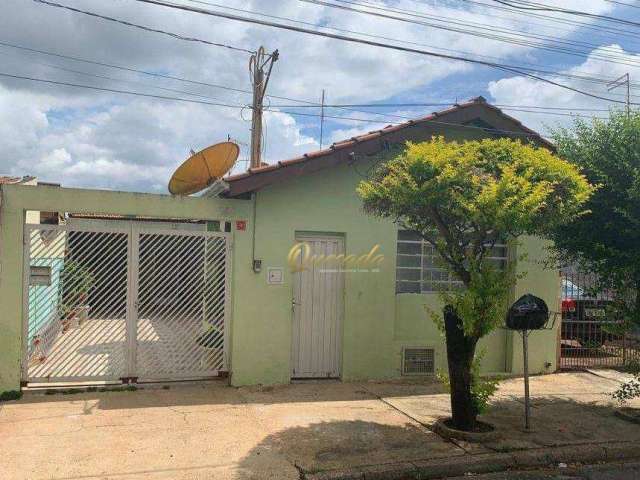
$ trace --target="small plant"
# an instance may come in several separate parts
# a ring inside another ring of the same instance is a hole
[[[0,402],[15,400],[19,400],[22,396],[22,392],[15,390],[11,390],[9,391],[5,391],[1,393],[0,394]]]
[[[484,377],[480,375],[480,364],[484,355],[484,351],[475,357],[472,365],[471,372],[472,379],[471,382],[471,392],[474,411],[477,416],[486,412],[491,398],[498,389],[499,379]],[[444,373],[438,372],[437,377],[445,386],[450,391],[449,377]]]
[[[611,394],[612,398],[616,401],[621,405],[625,405],[629,401],[635,398],[640,397],[640,373],[634,373],[634,378],[624,383],[615,391]]]
[[[640,361],[636,358],[632,358],[627,361],[627,362],[624,368],[626,372],[630,373],[635,375],[640,374]]]
[[[65,262],[64,268],[60,275],[60,279],[62,286],[62,299],[60,307],[60,319],[63,325],[63,331],[68,330],[73,319],[77,318],[80,324],[83,319],[83,311],[86,305],[88,298],[88,293],[94,282],[94,277],[90,270],[80,262],[71,260]]]

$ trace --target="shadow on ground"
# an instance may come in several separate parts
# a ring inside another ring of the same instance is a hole
[[[438,458],[464,455],[463,451],[451,444],[444,442],[436,435],[422,426],[412,423],[398,426],[358,420],[315,423],[307,426],[289,428],[269,435],[246,455],[239,463],[238,478],[245,480],[272,478],[280,478],[270,468],[272,454],[281,455],[299,470],[308,473],[338,469],[355,468],[371,465],[408,462],[428,458]],[[265,476],[265,472],[269,472],[270,476]]]
[[[436,382],[333,383],[316,382],[269,388],[235,388],[213,383],[170,386],[169,390],[148,387],[142,390],[30,396],[1,405],[0,428],[12,440],[3,451],[4,462],[0,462],[0,478],[39,480],[54,478],[146,478],[180,480],[197,478],[298,480],[300,469],[309,472],[438,459],[445,463],[477,454],[608,442],[640,440],[640,427],[615,416],[610,394],[620,383],[617,373],[592,373],[559,374],[532,378],[532,433],[523,430],[522,379],[504,380],[490,408],[482,419],[496,426],[500,438],[476,444],[443,440],[428,428],[440,417],[450,416],[449,397]],[[60,451],[65,452],[66,462],[60,462]]]
[[[117,385],[94,387],[90,391],[75,389],[40,390],[26,393],[19,403],[41,403],[64,402],[75,400],[94,403],[96,409],[119,409],[171,407],[204,405],[219,406],[256,404],[269,405],[288,403],[344,402],[378,398],[365,384],[334,381],[313,381],[274,386],[230,387],[225,380],[186,384],[178,382],[162,386],[142,384],[129,390],[126,386]],[[428,379],[421,381],[405,382],[396,384],[403,387],[402,395],[408,397],[442,393],[442,386],[437,381]],[[384,385],[395,385],[391,382]]]
[[[524,398],[517,396],[494,399],[488,412],[480,418],[495,426],[501,438],[497,441],[483,443],[488,448],[500,451],[509,451],[523,449],[607,442],[640,440],[640,429],[638,425],[624,420],[615,415],[616,405],[605,397],[598,400],[578,400],[566,397],[555,396],[533,397],[531,403],[531,431],[527,432],[524,428]]]
[[[239,470],[241,479],[278,478],[261,476],[265,468],[261,461],[267,461],[266,452],[284,456],[287,461],[306,473],[364,466],[429,460],[495,452],[509,452],[625,441],[640,441],[640,429],[638,425],[621,419],[615,415],[616,407],[613,403],[605,403],[602,396],[599,401],[581,401],[564,397],[533,397],[532,402],[532,430],[524,430],[524,399],[520,395],[501,396],[493,401],[489,410],[481,419],[495,426],[499,437],[473,444],[455,440],[449,442],[442,440],[427,427],[410,421],[411,411],[401,410],[409,422],[403,426],[386,425],[364,421],[343,421],[318,423],[282,430],[267,437],[241,460]]]

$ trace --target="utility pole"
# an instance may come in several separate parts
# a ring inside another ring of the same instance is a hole
[[[277,50],[270,54],[266,53],[265,49],[261,46],[256,53],[251,56],[249,63],[249,68],[253,90],[252,116],[251,139],[251,145],[250,168],[258,168],[261,164],[262,140],[262,126],[263,102],[274,63],[278,60],[279,54]]]
[[[607,90],[611,91],[620,86],[626,86],[626,113],[628,117],[630,114],[630,74],[626,73],[617,79],[607,84]]]
[[[325,91],[323,88],[322,92],[321,101],[321,105],[320,126],[320,150],[322,149],[323,143],[323,136],[324,114],[325,95]]]

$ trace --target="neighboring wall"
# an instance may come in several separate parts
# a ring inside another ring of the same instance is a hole
[[[346,254],[362,255],[378,244],[385,257],[379,272],[345,273],[345,288],[342,375],[343,380],[390,378],[400,376],[402,346],[430,346],[435,348],[437,369],[446,369],[446,355],[443,338],[424,308],[442,311],[438,293],[420,294],[395,294],[396,239],[397,233],[394,223],[364,215],[355,188],[371,166],[370,160],[363,159],[352,165],[346,164],[267,187],[257,193],[255,258],[262,260],[262,273],[252,273],[250,260],[241,259],[242,265],[237,265],[239,291],[235,294],[247,300],[236,303],[233,343],[233,383],[237,385],[259,383],[289,383],[291,353],[293,276],[287,267],[287,254],[294,244],[296,232],[336,233],[344,236]],[[526,237],[512,254],[528,253],[528,260],[517,267],[529,274],[514,287],[514,296],[527,292],[543,297],[552,310],[556,310],[560,282],[555,270],[544,270],[540,262],[546,257],[541,241]],[[497,330],[481,341],[480,350],[485,352],[483,367],[484,372],[509,372],[522,370],[520,336],[501,330]],[[556,362],[557,332],[535,332],[531,337],[531,370],[535,372],[554,371]],[[284,284],[268,285],[266,281],[267,267],[285,267]],[[236,240],[243,243],[249,235],[243,234]]]
[[[20,370],[22,343],[23,307],[23,272],[24,252],[23,235],[26,211],[52,211],[82,213],[96,213],[209,220],[247,220],[249,202],[241,200],[228,200],[197,197],[172,197],[168,195],[158,195],[39,186],[2,185],[0,193],[0,305],[2,312],[0,316],[0,392],[7,390],[16,390],[20,388]],[[248,258],[250,254],[246,241],[233,246],[234,257]],[[243,262],[233,261],[232,291],[242,291],[235,281],[237,268]],[[233,304],[246,299],[233,295]],[[242,235],[244,241],[249,235]],[[234,333],[231,328],[231,340]]]

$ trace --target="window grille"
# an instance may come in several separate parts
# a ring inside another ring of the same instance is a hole
[[[462,282],[449,272],[441,258],[432,245],[422,239],[417,233],[406,230],[399,230],[397,242],[396,287],[396,293],[416,293],[435,292],[443,290],[450,291],[464,287]],[[506,244],[495,244],[490,254],[486,259],[500,269],[505,269],[508,253]]]

